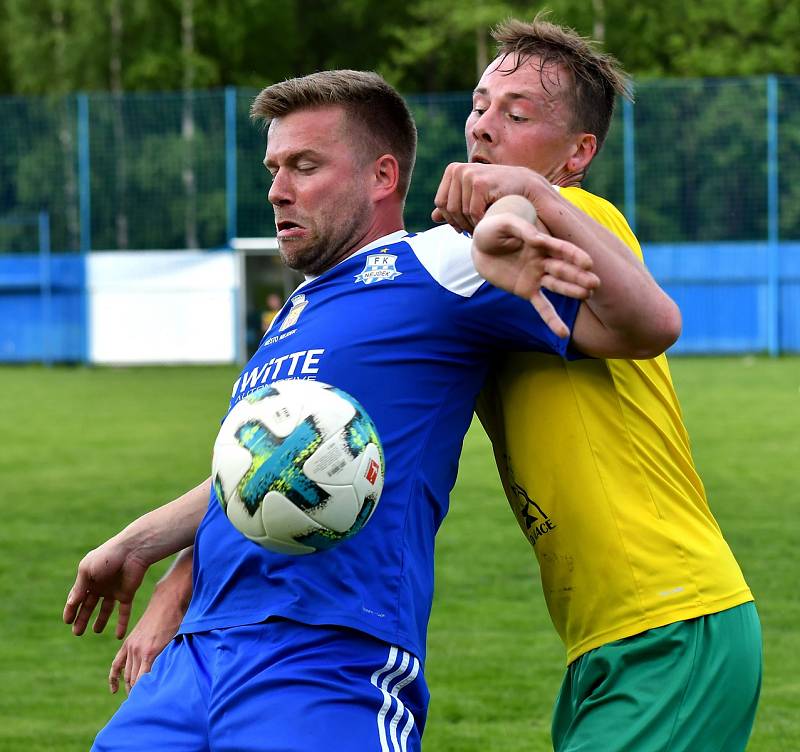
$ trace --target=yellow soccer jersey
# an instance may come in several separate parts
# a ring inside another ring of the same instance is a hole
[[[534,547],[539,564],[544,593],[554,625],[566,646],[568,663],[594,647],[659,626],[727,609],[753,599],[748,586],[708,507],[703,486],[694,466],[687,435],[665,355],[651,360],[581,360],[568,362],[555,356],[536,353],[514,353],[491,375],[479,402],[479,414],[493,444],[506,494],[519,523]],[[561,194],[621,238],[641,258],[640,246],[621,214],[608,202],[579,188],[567,188]]]

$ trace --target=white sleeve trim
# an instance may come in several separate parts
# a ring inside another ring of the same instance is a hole
[[[419,260],[434,280],[447,290],[463,297],[470,298],[481,286],[485,280],[479,275],[474,266],[471,254],[471,237],[456,232],[450,225],[443,225],[405,239]]]

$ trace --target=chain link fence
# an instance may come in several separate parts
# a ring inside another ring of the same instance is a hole
[[[32,229],[14,221],[15,216],[48,212],[53,251],[208,248],[225,246],[230,237],[274,235],[271,211],[266,201],[267,177],[262,164],[265,134],[249,120],[248,109],[256,90],[234,89],[183,93],[76,95],[64,98],[0,98],[0,252],[34,251],[39,241]],[[643,243],[699,242],[768,239],[797,239],[800,235],[800,199],[791,170],[779,168],[791,163],[800,141],[800,79],[754,78],[750,79],[649,81],[638,84],[635,105],[619,107],[606,144],[591,169],[585,186],[609,199],[625,212]],[[471,106],[469,93],[408,96],[420,129],[419,154],[407,207],[408,227],[417,230],[427,227],[438,178],[447,162],[464,159],[463,124]]]

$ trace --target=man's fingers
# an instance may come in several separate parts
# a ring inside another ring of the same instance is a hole
[[[69,624],[73,623],[80,607],[88,591],[86,578],[79,572],[75,582],[70,590],[68,594],[63,613],[63,619],[65,623]]]
[[[474,187],[472,182],[461,177],[461,214],[465,223],[465,229],[472,232],[478,219],[472,214],[473,204]]]
[[[451,176],[452,173],[450,165],[445,169],[434,199],[434,205],[440,209],[446,205],[450,190]]]
[[[552,292],[571,298],[579,300],[588,300],[592,295],[594,288],[588,288],[583,285],[564,281],[560,279],[545,275],[541,280],[541,287],[545,288]]]
[[[103,631],[110,617],[113,612],[116,600],[110,597],[104,597],[99,611],[93,625],[93,630],[95,633],[99,633]]]
[[[115,632],[117,639],[122,639],[127,631],[132,608],[132,602],[126,603],[120,602],[119,607],[117,624]]]
[[[460,181],[454,180],[450,182],[450,187],[444,207],[443,212],[448,218],[448,223],[452,225],[458,231],[469,229],[468,221],[465,221],[462,209],[462,187]]]
[[[448,165],[444,172],[435,196],[434,201],[436,208],[432,214],[433,221],[438,222],[446,222],[455,228],[459,233],[463,229],[458,225],[458,221],[449,207],[453,180],[453,165]]]
[[[482,220],[490,203],[489,197],[485,192],[477,190],[473,186],[471,191],[467,210],[473,223],[473,230],[475,225]]]
[[[138,661],[134,650],[129,650],[126,662],[124,668],[123,676],[126,690],[127,693],[129,693],[132,685],[131,682],[132,675]]]
[[[81,601],[80,596],[76,595],[71,591],[65,604],[62,616],[63,620],[66,624],[72,624],[74,621],[78,611]]]
[[[542,278],[541,285],[555,292],[562,292],[561,288],[557,289],[548,284],[545,279],[566,283],[580,287],[590,293],[600,286],[600,279],[593,273],[575,265],[570,262],[558,259],[546,258],[542,264]]]
[[[131,687],[134,686],[141,677],[142,676],[150,671],[152,667],[152,659],[144,656],[141,661],[135,673],[132,677]]]
[[[111,665],[108,678],[109,688],[112,694],[116,693],[119,688],[119,676],[126,664],[127,658],[127,645],[123,645],[117,653]]]
[[[434,223],[440,224],[446,222],[446,219],[438,207],[433,210],[431,214],[431,218]]]
[[[551,259],[558,259],[585,270],[591,270],[593,263],[590,255],[580,247],[568,241],[550,236],[539,231],[535,226],[521,220],[514,223],[516,230],[532,254]]]
[[[549,327],[557,337],[564,338],[570,335],[570,330],[559,316],[549,299],[538,290],[530,299],[531,303],[537,311],[545,324]]]
[[[79,636],[84,633],[98,600],[98,596],[90,591],[85,594],[85,596],[73,623],[73,634]]]

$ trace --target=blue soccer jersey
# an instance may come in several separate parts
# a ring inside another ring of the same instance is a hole
[[[317,277],[305,281],[278,314],[257,351],[234,384],[231,406],[255,389],[286,377],[316,379],[348,391],[364,406],[376,424],[384,448],[386,467],[384,491],[373,517],[361,532],[334,548],[305,557],[272,553],[247,540],[231,526],[212,491],[209,507],[196,535],[193,597],[180,631],[186,633],[251,624],[275,615],[308,624],[337,625],[360,630],[424,658],[426,632],[433,596],[434,536],[448,508],[449,493],[454,485],[462,442],[489,365],[501,351],[527,349],[565,355],[569,343],[551,334],[529,302],[492,287],[479,277],[472,264],[469,239],[446,226],[413,236],[400,231],[376,241]],[[580,302],[554,295],[550,297],[562,319],[572,327]]]

